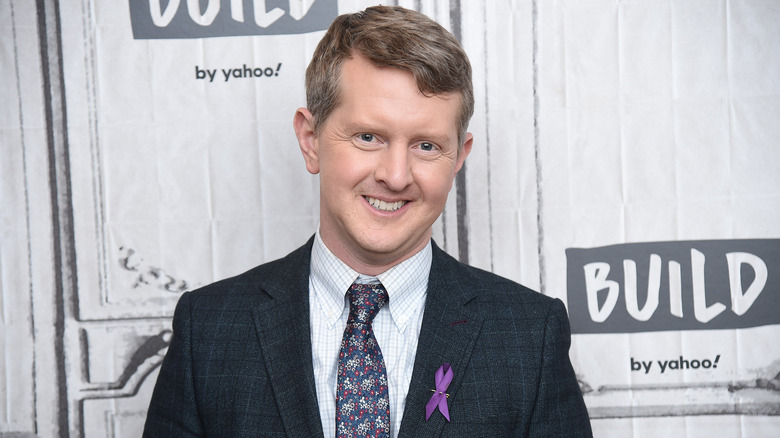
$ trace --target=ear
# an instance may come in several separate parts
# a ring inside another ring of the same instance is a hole
[[[462,167],[464,163],[466,158],[469,154],[471,150],[473,141],[473,135],[469,131],[466,135],[466,139],[462,147],[459,148],[455,170],[456,174]]]
[[[319,174],[318,146],[317,136],[314,130],[314,120],[312,115],[308,109],[304,108],[299,108],[295,114],[293,122],[294,128],[299,145],[305,161],[307,170],[312,174]]]

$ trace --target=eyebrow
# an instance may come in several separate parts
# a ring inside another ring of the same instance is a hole
[[[343,128],[347,131],[354,134],[365,133],[376,134],[385,137],[387,130],[379,125],[371,122],[346,122]],[[411,137],[411,142],[432,142],[440,146],[448,144],[453,144],[457,143],[450,134],[438,134],[423,131],[422,133],[417,133]]]

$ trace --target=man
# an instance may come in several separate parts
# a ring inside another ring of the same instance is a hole
[[[568,356],[570,334],[564,304],[497,276],[459,263],[431,243],[432,225],[442,211],[455,176],[472,148],[473,136],[465,131],[474,109],[470,65],[460,45],[445,29],[421,14],[401,8],[377,7],[337,18],[320,43],[306,72],[307,106],[295,112],[294,127],[308,171],[320,175],[320,228],[308,243],[286,257],[182,296],[174,316],[174,335],[158,379],[147,418],[145,436],[231,436],[298,437],[369,436],[413,437],[590,436],[588,416]]]

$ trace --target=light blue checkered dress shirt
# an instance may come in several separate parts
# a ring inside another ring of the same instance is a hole
[[[376,277],[360,275],[335,256],[325,245],[317,231],[311,254],[311,270],[309,282],[309,296],[313,365],[317,396],[324,437],[335,437],[336,397],[338,355],[349,312],[349,304],[346,293],[353,282],[366,283],[381,282],[388,293],[389,301],[379,312],[373,322],[373,329],[384,358],[389,381],[391,438],[397,437],[405,404],[405,400],[411,379],[422,319],[432,256],[431,243],[415,255]]]

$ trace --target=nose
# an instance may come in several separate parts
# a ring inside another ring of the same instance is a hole
[[[411,184],[413,181],[411,165],[411,152],[406,145],[396,144],[392,144],[382,152],[379,157],[375,172],[375,180],[382,182],[391,190],[396,191],[401,191]]]

